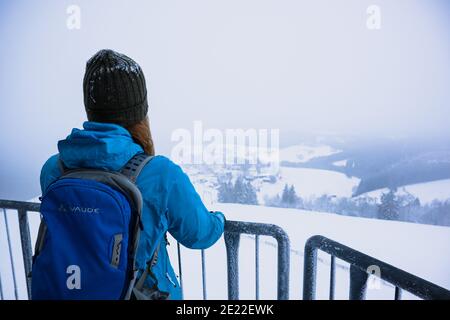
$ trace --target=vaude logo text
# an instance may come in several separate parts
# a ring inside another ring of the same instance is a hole
[[[57,211],[63,212],[78,213],[95,214],[99,214],[101,209],[97,208],[84,207],[78,206],[74,206],[62,204],[61,203]]]

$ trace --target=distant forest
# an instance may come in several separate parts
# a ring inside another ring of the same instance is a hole
[[[380,199],[364,196],[356,198],[339,197],[326,195],[310,198],[303,198],[297,194],[294,186],[286,184],[283,189],[276,195],[272,197],[265,196],[263,205],[272,207],[291,208],[313,211],[326,212],[349,216],[400,221],[446,226],[450,226],[450,199],[443,201],[436,200],[428,204],[422,204],[418,198],[408,193],[400,193],[394,188],[382,194]],[[242,177],[238,177],[234,183],[228,181],[219,183],[218,192],[218,201],[225,203],[237,203],[254,205],[258,204],[256,190],[249,181],[247,181]]]
[[[289,208],[295,208],[305,210],[334,213],[342,215],[409,222],[446,226],[450,226],[450,199],[443,201],[436,200],[428,204],[422,204],[418,198],[408,193],[404,193],[400,194],[396,189],[392,189],[382,194],[380,200],[370,197],[361,197],[355,198],[339,197],[324,195],[317,197],[305,199],[297,195],[294,186],[285,185],[284,189],[277,195],[273,197],[266,197],[265,201],[265,205],[269,206]]]

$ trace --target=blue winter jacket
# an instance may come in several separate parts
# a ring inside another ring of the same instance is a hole
[[[142,193],[143,201],[143,221],[144,229],[141,235],[137,255],[137,266],[141,272],[145,269],[146,263],[152,256],[159,242],[162,241],[157,263],[152,269],[157,279],[159,290],[170,293],[170,299],[181,299],[181,292],[177,278],[169,260],[168,254],[163,240],[165,232],[169,232],[175,239],[188,248],[197,249],[205,249],[214,244],[223,234],[225,218],[221,212],[210,213],[205,207],[186,174],[182,171],[180,167],[164,156],[156,156],[145,166],[137,180],[137,186]],[[84,122],[84,130],[73,129],[72,133],[64,140],[59,141],[58,145],[59,155],[55,155],[48,159],[41,171],[41,187],[43,194],[48,186],[61,175],[60,169],[57,162],[59,156],[67,168],[92,168],[118,171],[136,154],[143,151],[141,147],[135,143],[127,130],[119,125],[93,122]],[[148,276],[146,284],[151,288],[154,284],[152,279]]]

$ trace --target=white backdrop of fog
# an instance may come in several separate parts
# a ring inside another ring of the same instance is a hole
[[[151,125],[158,153],[170,154],[170,133],[177,128],[192,128],[193,120],[202,120],[205,127],[228,128],[276,128],[291,132],[333,132],[366,136],[409,136],[422,135],[449,136],[450,94],[448,87],[450,72],[449,4],[445,1],[335,1],[257,0],[197,1],[90,1],[17,1],[0,4],[0,67],[0,151],[0,198],[12,197],[24,199],[37,195],[39,170],[43,162],[56,151],[56,141],[66,136],[72,127],[80,127],[85,118],[82,96],[82,80],[86,60],[100,48],[111,48],[129,55],[141,64],[146,75],[149,92]],[[373,3],[381,8],[381,29],[374,31],[366,28],[366,9]],[[67,7],[73,3],[81,8],[81,30],[70,30],[66,27]]]

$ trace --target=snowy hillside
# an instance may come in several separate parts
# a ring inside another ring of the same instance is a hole
[[[232,204],[216,204],[213,209],[224,211],[228,219],[279,224],[288,234],[291,241],[291,299],[300,299],[302,290],[303,248],[306,241],[312,235],[320,234],[366,253],[447,288],[450,288],[450,278],[447,273],[450,266],[450,228],[389,221],[347,217],[329,214],[296,210]],[[223,239],[206,252],[206,270],[208,295],[210,299],[226,298],[226,260]],[[261,298],[275,299],[276,295],[276,252],[275,243],[271,238],[261,237]],[[245,276],[240,277],[241,298],[254,299],[254,240],[247,236],[241,236],[240,274]],[[182,258],[186,298],[202,298],[200,253],[191,250],[184,249]],[[324,254],[318,256],[324,260],[319,264],[317,297],[322,299],[327,298],[329,279],[329,256]],[[336,298],[341,299],[348,299],[348,270],[346,264],[338,261],[336,289]],[[375,287],[367,291],[367,299],[393,299],[394,287],[380,282],[380,288]],[[172,245],[169,249],[176,263],[176,246]],[[405,293],[404,299],[416,298]]]
[[[324,194],[332,196],[333,195],[340,197],[351,197],[353,189],[358,185],[359,179],[354,177],[350,178],[344,174],[334,171],[303,168],[280,167],[279,180],[272,184],[268,183],[262,184],[258,193],[259,202],[263,203],[264,195],[273,196],[281,193],[285,184],[294,185],[296,191],[299,196],[306,198],[313,196],[317,196],[318,197]]]
[[[280,150],[280,161],[283,161],[295,163],[304,163],[314,158],[328,156],[342,151],[337,150],[327,145],[317,145],[315,146],[311,145],[301,144],[300,145],[296,145],[285,148]]]
[[[450,199],[450,179],[443,179],[445,180],[440,180],[422,183],[408,185],[398,188],[399,194],[409,193],[418,198],[422,204],[429,203],[435,200],[445,200]],[[380,198],[382,193],[388,192],[388,188],[384,188],[365,193],[360,196],[367,196],[375,198]]]
[[[343,167],[347,166],[348,160],[338,160],[340,161],[336,161],[332,163],[334,166],[339,167]]]

